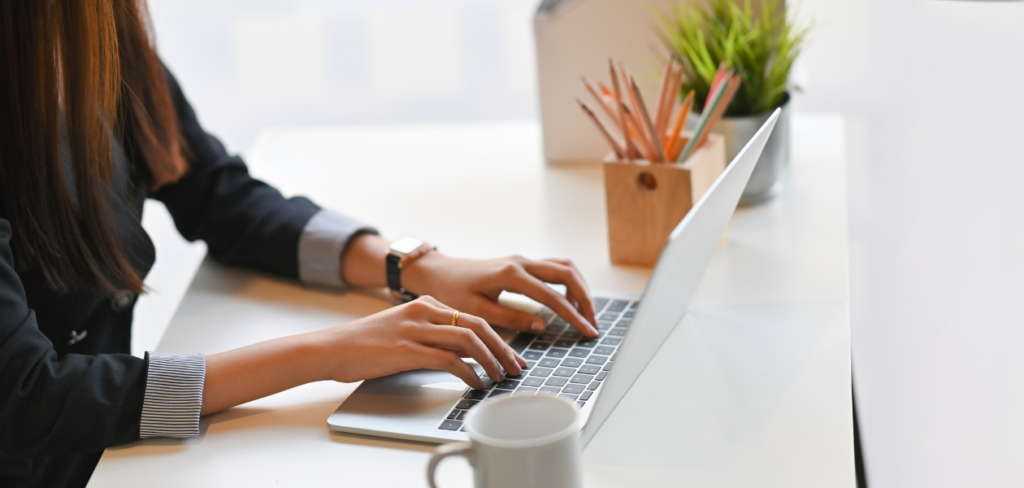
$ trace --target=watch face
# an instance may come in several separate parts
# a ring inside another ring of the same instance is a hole
[[[393,242],[390,247],[392,251],[403,254],[409,254],[419,248],[423,243],[423,241],[409,236],[405,236]]]

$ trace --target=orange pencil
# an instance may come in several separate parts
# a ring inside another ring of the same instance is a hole
[[[685,99],[677,117],[670,136],[669,144],[669,148],[666,152],[669,161],[676,161],[683,148],[680,138],[681,133],[692,107],[695,95],[695,92],[691,90]]]
[[[624,112],[628,131],[633,141],[637,141],[635,148],[640,157],[649,161],[653,161],[655,154],[652,146],[644,135],[644,131],[641,124],[626,104],[624,102],[619,104],[621,109]]]
[[[607,102],[605,97],[602,95],[603,91],[599,91],[590,80],[585,77],[581,77],[582,80],[587,90],[602,108],[607,116],[613,120],[616,120],[614,105]]]
[[[660,133],[664,135],[669,128],[669,124],[672,122],[676,104],[676,100],[679,95],[683,74],[683,67],[678,65],[678,70],[674,70],[673,75],[669,83],[669,88],[667,93],[665,110],[666,118]],[[667,161],[673,161],[669,156],[669,148],[672,144],[671,138],[664,141],[666,157],[668,157]]]
[[[617,158],[621,160],[625,156],[619,144],[600,120],[586,104],[577,98],[576,100],[580,106],[588,116],[597,126],[599,130],[616,154]]]

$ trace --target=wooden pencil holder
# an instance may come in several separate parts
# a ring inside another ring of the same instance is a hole
[[[671,232],[726,168],[724,138],[712,133],[705,143],[683,163],[652,163],[643,159],[630,163],[615,159],[604,162],[604,176],[611,260],[613,264],[624,265],[654,266]],[[684,144],[690,135],[683,134]]]

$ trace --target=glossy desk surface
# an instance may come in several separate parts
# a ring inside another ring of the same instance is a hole
[[[717,253],[688,313],[583,454],[587,486],[854,486],[850,388],[850,344],[846,184],[842,119],[837,116],[796,117],[793,122],[793,159],[780,196],[768,204],[736,211],[727,242]],[[596,167],[546,167],[540,157],[540,130],[534,122],[496,123],[273,130],[263,134],[248,158],[253,173],[291,194],[305,194],[321,204],[377,224],[385,236],[416,235],[455,255],[483,257],[514,253],[537,257],[572,257],[595,289],[642,292],[649,270],[611,266],[608,261],[602,174]],[[300,387],[202,419],[201,436],[184,440],[155,439],[107,450],[89,486],[248,486],[425,486],[424,473],[431,445],[329,433],[325,419],[357,385],[322,382]],[[388,302],[373,294],[310,288],[231,268],[204,261],[156,350],[212,353],[259,341],[333,325],[387,308]],[[469,465],[453,459],[442,464],[439,476],[443,486],[470,486]]]

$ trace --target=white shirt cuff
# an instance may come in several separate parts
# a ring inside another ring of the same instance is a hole
[[[341,287],[345,286],[341,277],[341,260],[343,251],[353,237],[366,233],[377,234],[376,230],[359,221],[330,210],[322,209],[313,216],[306,225],[300,238],[298,249],[299,277],[303,283]]]
[[[172,354],[147,352],[146,356],[149,363],[146,388],[143,401],[140,430],[140,437],[144,439],[154,437],[191,437],[199,434],[199,423],[206,370],[205,356],[198,354]]]

